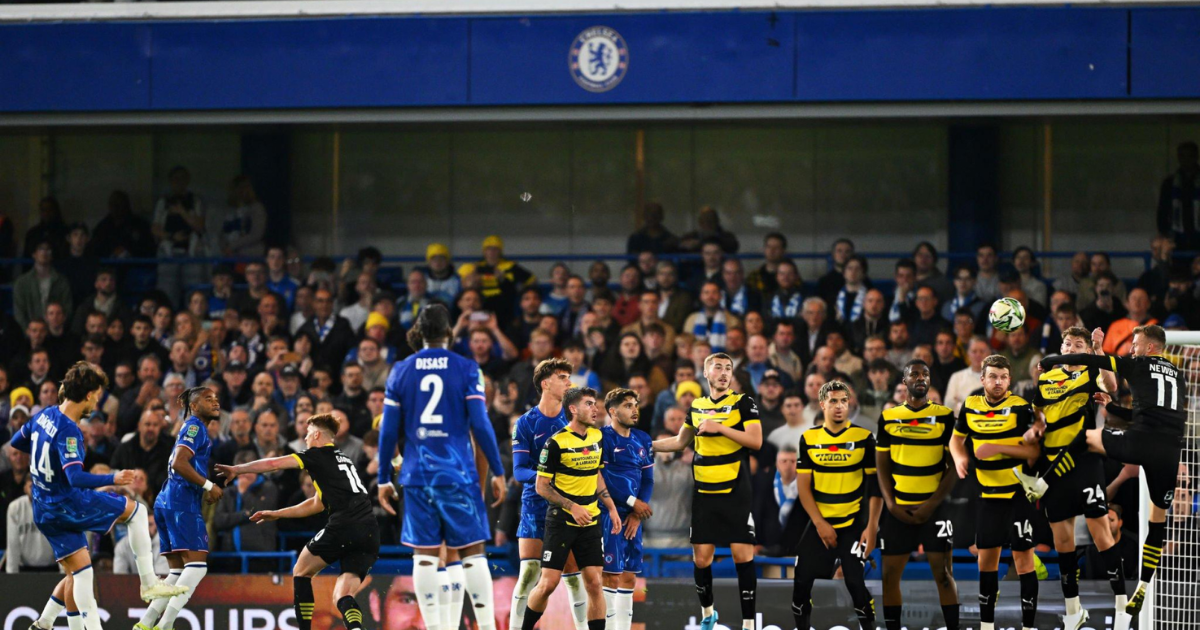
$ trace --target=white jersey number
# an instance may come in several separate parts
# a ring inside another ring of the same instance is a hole
[[[35,432],[32,435],[32,443],[30,473],[34,476],[42,478],[44,482],[51,483],[53,479],[54,474],[50,464],[50,455],[49,451],[51,446],[49,443],[43,443],[39,454],[39,434]]]
[[[1157,406],[1162,407],[1166,407],[1166,384],[1170,385],[1171,392],[1169,404],[1171,410],[1177,410],[1178,401],[1177,390],[1177,382],[1175,377],[1159,373],[1150,373],[1151,377],[1157,381]]]
[[[443,419],[442,415],[434,413],[442,396],[444,388],[443,382],[441,377],[435,374],[429,374],[422,379],[419,387],[422,392],[428,392],[432,391],[430,398],[423,411],[420,417],[420,424],[443,424]]]

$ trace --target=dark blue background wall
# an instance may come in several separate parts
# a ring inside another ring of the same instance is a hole
[[[0,25],[0,111],[95,111],[655,103],[1003,100],[1173,98],[1200,98],[1200,7],[1190,8],[982,8],[919,10],[663,13],[509,17],[360,17],[356,18]],[[599,24],[617,30],[628,44],[631,65],[623,81],[609,92],[592,93],[576,85],[568,69],[568,48],[580,31]]]

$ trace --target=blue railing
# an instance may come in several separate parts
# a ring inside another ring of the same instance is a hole
[[[240,561],[241,573],[250,573],[249,566],[251,561],[257,559],[274,560],[278,562],[278,572],[283,573],[290,573],[296,562],[298,554],[294,551],[260,552],[233,551],[235,552],[213,552],[209,554],[209,558],[215,560],[231,560]]]

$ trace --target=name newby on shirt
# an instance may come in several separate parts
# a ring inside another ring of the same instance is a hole
[[[416,358],[416,369],[421,370],[443,370],[448,368],[448,361],[449,357],[432,357],[428,358]]]
[[[1166,363],[1149,363],[1148,367],[1152,372],[1156,372],[1171,376],[1177,376],[1177,371],[1173,365]]]

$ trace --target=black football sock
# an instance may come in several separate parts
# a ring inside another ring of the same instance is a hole
[[[741,600],[742,621],[754,621],[756,617],[756,597],[757,579],[755,563],[752,559],[748,562],[735,564]]]
[[[1122,596],[1127,594],[1124,576],[1124,568],[1123,557],[1117,545],[1116,544],[1100,553],[1112,590],[1115,596]]]
[[[533,630],[544,614],[544,611],[536,611],[527,605],[524,617],[523,617],[521,630]]]
[[[311,630],[312,618],[315,602],[311,579],[307,577],[293,577],[294,595],[294,605],[296,618],[299,630]]]
[[[598,619],[588,620],[587,624],[588,626],[588,630],[605,630],[606,626],[606,619]]]
[[[901,630],[902,606],[889,606],[885,605],[883,608],[884,623],[887,630]]]
[[[942,605],[941,607],[944,617],[946,630],[959,630],[960,604],[952,604],[950,605]]]
[[[979,576],[979,590],[980,618],[981,622],[987,622],[994,623],[995,617],[995,611],[998,595],[998,584],[999,580],[997,571],[980,571]]]
[[[1036,572],[1032,571],[1027,573],[1019,575],[1020,583],[1020,592],[1022,616],[1022,622],[1025,627],[1030,628],[1034,627],[1037,609],[1039,585]]]
[[[712,568],[709,566],[704,568],[694,567],[694,577],[696,589],[699,600],[701,606],[706,608],[712,606],[714,602]]]
[[[800,605],[793,602],[792,607],[793,615],[797,630],[801,629],[808,630],[811,628],[810,619],[812,608],[811,600]]]
[[[356,599],[352,596],[347,595],[338,600],[337,606],[343,617],[346,627],[351,630],[358,630],[362,628],[362,612],[357,603]]]
[[[1141,581],[1147,583],[1151,582],[1160,562],[1162,550],[1165,540],[1166,522],[1158,523],[1150,522],[1147,535],[1144,542],[1142,557]]]
[[[1064,598],[1077,598],[1079,594],[1077,555],[1075,551],[1059,553],[1058,560],[1062,590]]]

